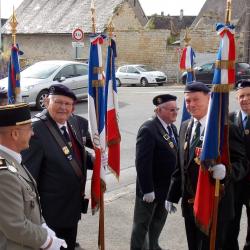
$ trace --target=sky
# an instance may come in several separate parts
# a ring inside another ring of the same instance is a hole
[[[184,15],[198,15],[199,12],[206,0],[194,0],[190,1],[186,0],[139,0],[146,15],[159,14],[163,11],[166,16],[167,14],[174,15],[179,15],[180,13],[180,9],[183,9],[184,13]],[[13,6],[13,4],[16,9],[23,0],[0,0],[1,4],[1,17],[3,18],[7,18],[12,14]],[[102,0],[105,1],[109,1],[107,0]],[[62,0],[65,1],[67,0]]]

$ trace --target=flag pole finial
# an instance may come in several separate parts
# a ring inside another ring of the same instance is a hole
[[[16,28],[18,24],[15,13],[14,5],[13,7],[13,13],[10,19],[10,23],[12,36],[12,43],[15,44],[16,44],[16,35],[17,31]]]
[[[96,13],[94,0],[91,0],[91,13],[92,27],[92,32],[95,33],[96,33]]]
[[[109,43],[111,46],[111,40],[113,36],[114,28],[114,26],[112,20],[110,20],[107,27],[108,35],[109,39]]]
[[[225,17],[225,23],[229,25],[231,21],[232,6],[232,0],[227,0],[226,14]]]
[[[112,20],[110,20],[107,27],[107,30],[110,38],[112,38],[114,30],[114,26]]]
[[[185,35],[183,41],[184,39],[185,45],[186,46],[188,46],[191,39],[188,35],[188,28],[186,28],[186,30]]]

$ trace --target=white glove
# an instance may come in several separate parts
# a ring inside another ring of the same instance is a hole
[[[43,223],[42,226],[44,228],[47,230],[48,236],[52,236],[50,237],[56,236],[55,232],[51,229],[50,229],[46,223]]]
[[[143,201],[150,203],[152,203],[154,201],[155,197],[155,193],[153,192],[149,193],[144,194],[143,199]]]
[[[165,203],[165,207],[167,211],[169,214],[174,213],[178,210],[177,209],[173,204],[172,202],[166,200]]]
[[[102,153],[101,156],[101,163],[104,168],[106,168],[108,165],[108,155],[106,151]]]
[[[226,170],[225,165],[221,164],[216,164],[218,165],[215,165],[209,169],[212,171],[212,177],[215,179],[221,180],[225,178],[226,172]]]
[[[47,250],[60,250],[61,247],[67,248],[67,244],[66,244],[65,240],[58,238],[54,236],[53,238],[52,236],[52,245],[51,243],[50,247],[47,248]]]

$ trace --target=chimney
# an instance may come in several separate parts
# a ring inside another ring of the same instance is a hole
[[[183,18],[183,14],[184,15],[183,9],[181,9],[180,12],[180,20],[184,19]]]
[[[164,11],[161,11],[161,16],[164,16]]]

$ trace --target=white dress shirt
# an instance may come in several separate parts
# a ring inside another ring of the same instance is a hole
[[[204,131],[206,123],[207,115],[205,116],[201,119],[199,120],[195,118],[193,118],[194,120],[194,124],[192,128],[192,131],[190,140],[191,142],[194,135],[196,127],[199,121],[201,125],[200,130],[200,135],[202,135]]]

